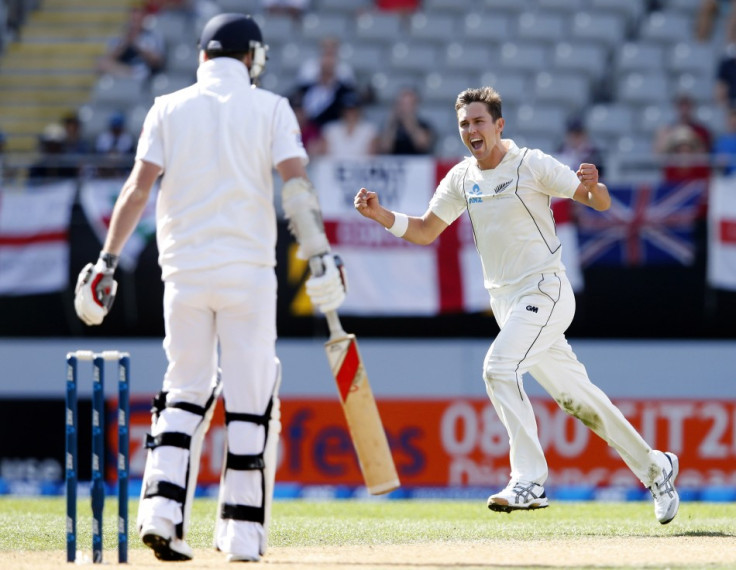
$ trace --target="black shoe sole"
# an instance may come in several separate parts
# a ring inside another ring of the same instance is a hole
[[[176,562],[185,561],[190,561],[191,557],[185,555],[170,548],[170,540],[154,534],[145,534],[142,538],[143,543],[154,551],[156,558],[163,561],[172,561]]]
[[[536,510],[549,507],[549,505],[534,505],[527,507],[518,507],[494,503],[490,503],[486,506],[492,511],[497,512],[511,513],[513,511],[527,511]]]

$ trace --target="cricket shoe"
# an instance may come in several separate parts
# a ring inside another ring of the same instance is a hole
[[[512,480],[505,489],[489,497],[487,504],[488,508],[493,511],[509,513],[514,510],[527,510],[544,508],[548,506],[548,501],[543,486],[532,482],[520,481],[516,481]]]
[[[188,561],[193,559],[193,551],[185,541],[176,537],[174,525],[169,521],[158,517],[154,517],[140,526],[140,535],[143,543],[153,550],[157,559],[164,561]]]
[[[661,468],[661,475],[657,477],[652,485],[649,489],[654,499],[654,509],[657,520],[662,524],[666,524],[675,518],[679,508],[679,496],[674,486],[675,480],[679,472],[679,460],[677,456],[669,451],[663,454],[666,459],[666,465]]]

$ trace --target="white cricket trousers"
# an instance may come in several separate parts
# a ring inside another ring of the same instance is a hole
[[[277,365],[275,356],[277,280],[272,267],[238,264],[200,273],[182,272],[166,281],[164,295],[165,340],[164,347],[168,360],[168,366],[163,383],[168,402],[187,402],[204,406],[211,394],[219,363],[225,407],[228,412],[263,415],[273,394],[277,375]],[[227,503],[258,506],[262,504],[261,474],[257,471],[228,471],[222,496]],[[263,530],[260,524],[229,520],[221,531],[228,534],[218,545],[224,552],[258,554],[259,542],[263,541]],[[227,426],[228,450],[237,456],[263,453],[265,442],[264,426],[236,420]],[[182,486],[186,484],[188,454],[172,448],[161,448],[162,453],[156,454],[156,466],[146,466],[159,479]],[[141,502],[142,514],[166,518],[177,524],[182,522],[178,504],[159,496]],[[192,432],[191,422],[198,417],[172,409],[156,426],[157,430]]]
[[[536,421],[530,401],[524,390],[522,376],[528,371],[564,410],[578,418],[617,451],[634,474],[649,488],[660,471],[658,460],[660,453],[652,450],[621,412],[599,388],[591,383],[584,366],[577,360],[564,335],[574,316],[575,298],[565,272],[551,274],[540,274],[510,291],[493,291],[491,305],[500,330],[484,359],[484,376],[487,392],[501,421],[509,434],[511,479],[528,481],[543,485],[548,475],[548,467],[538,436]]]

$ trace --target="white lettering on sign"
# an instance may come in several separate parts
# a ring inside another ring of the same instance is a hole
[[[726,458],[729,454],[729,449],[727,444],[723,440],[727,433],[729,416],[727,410],[722,406],[715,403],[710,403],[702,407],[698,416],[707,420],[711,420],[711,426],[699,447],[699,453],[701,457],[714,458]]]
[[[445,450],[451,455],[466,455],[470,453],[475,449],[477,442],[478,423],[475,410],[471,405],[465,402],[456,402],[447,408],[442,417],[441,422],[441,438]]]
[[[694,407],[691,403],[675,404],[667,403],[660,408],[660,412],[668,423],[669,441],[665,444],[664,448],[675,453],[681,453],[684,448],[683,426],[686,418],[694,416]]]

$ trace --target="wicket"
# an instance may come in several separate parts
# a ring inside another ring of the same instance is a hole
[[[66,418],[66,450],[65,461],[67,562],[74,562],[76,557],[77,520],[78,444],[77,389],[78,361],[93,361],[92,422],[92,479],[90,492],[92,508],[92,563],[102,563],[103,551],[102,531],[103,527],[103,511],[105,498],[104,453],[105,415],[104,402],[104,365],[106,361],[118,361],[118,448],[117,465],[118,487],[118,562],[127,563],[128,528],[129,421],[129,396],[130,362],[129,353],[108,350],[97,354],[93,351],[80,350],[67,353]]]

